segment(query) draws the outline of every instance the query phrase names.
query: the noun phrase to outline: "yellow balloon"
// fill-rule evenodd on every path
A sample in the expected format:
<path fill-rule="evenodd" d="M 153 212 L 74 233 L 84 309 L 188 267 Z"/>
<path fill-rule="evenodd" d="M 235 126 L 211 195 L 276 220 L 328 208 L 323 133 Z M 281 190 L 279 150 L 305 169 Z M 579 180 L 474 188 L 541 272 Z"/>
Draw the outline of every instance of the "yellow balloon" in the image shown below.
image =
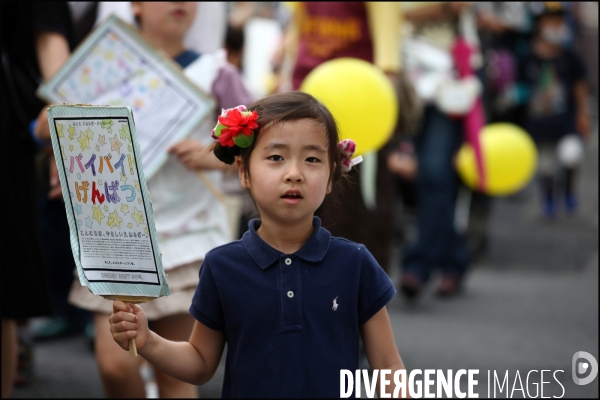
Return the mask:
<path fill-rule="evenodd" d="M 329 109 L 336 120 L 340 134 L 341 139 L 351 138 L 357 143 L 356 155 L 380 149 L 389 140 L 397 121 L 399 105 L 394 88 L 388 77 L 377 67 L 363 60 L 352 58 L 338 58 L 323 63 L 309 73 L 301 85 L 300 90 L 310 94 L 319 100 Z"/>
<path fill-rule="evenodd" d="M 493 123 L 484 127 L 480 135 L 480 139 L 487 185 L 486 194 L 497 196 L 509 195 L 516 192 L 523 188 L 532 178 L 536 170 L 537 158 L 537 152 L 535 144 L 526 131 L 515 125 L 508 123 Z M 475 190 L 479 181 L 479 176 L 476 163 L 475 152 L 470 144 L 464 142 L 457 155 L 456 166 L 459 174 L 467 186 Z"/>

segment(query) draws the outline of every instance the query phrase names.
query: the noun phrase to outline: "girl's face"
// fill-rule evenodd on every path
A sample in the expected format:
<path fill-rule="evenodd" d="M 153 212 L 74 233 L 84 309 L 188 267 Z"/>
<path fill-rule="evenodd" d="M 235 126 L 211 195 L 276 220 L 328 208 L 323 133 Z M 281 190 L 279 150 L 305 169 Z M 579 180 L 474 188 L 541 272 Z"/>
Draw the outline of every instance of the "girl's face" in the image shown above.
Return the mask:
<path fill-rule="evenodd" d="M 193 22 L 196 12 L 197 2 L 132 2 L 132 9 L 135 16 L 139 17 L 141 24 L 142 31 L 151 32 L 169 37 L 183 37 Z"/>
<path fill-rule="evenodd" d="M 263 220 L 270 220 L 283 223 L 311 221 L 315 211 L 322 203 L 326 194 L 331 192 L 330 171 L 327 137 L 324 128 L 310 119 L 303 119 L 274 124 L 262 131 L 249 158 L 249 177 L 245 172 L 242 164 L 237 164 L 242 185 L 251 192 Z"/>

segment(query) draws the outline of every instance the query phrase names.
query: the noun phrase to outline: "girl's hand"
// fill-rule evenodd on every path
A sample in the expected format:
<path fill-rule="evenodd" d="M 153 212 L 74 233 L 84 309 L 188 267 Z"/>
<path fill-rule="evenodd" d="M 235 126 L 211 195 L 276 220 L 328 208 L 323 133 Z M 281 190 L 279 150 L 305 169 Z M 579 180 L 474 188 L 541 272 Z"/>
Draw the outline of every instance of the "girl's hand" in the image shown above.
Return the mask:
<path fill-rule="evenodd" d="M 416 175 L 418 166 L 417 161 L 414 156 L 404 153 L 398 151 L 394 151 L 389 154 L 387 158 L 387 166 L 389 170 L 403 178 L 409 181 L 415 180 Z"/>
<path fill-rule="evenodd" d="M 48 118 L 47 106 L 42 109 L 38 115 L 37 120 L 34 131 L 35 136 L 40 140 L 45 141 L 50 141 L 51 137 L 49 125 Z"/>
<path fill-rule="evenodd" d="M 185 139 L 170 147 L 167 152 L 170 154 L 174 154 L 187 169 L 192 171 L 211 170 L 215 170 L 234 171 L 237 175 L 237 170 L 234 165 L 228 165 L 217 159 L 213 152 L 196 140 L 192 139 Z"/>
<path fill-rule="evenodd" d="M 205 148 L 201 143 L 193 139 L 185 139 L 170 147 L 167 151 L 171 154 L 174 154 L 185 167 L 191 170 L 195 170 L 202 169 L 202 154 Z"/>
<path fill-rule="evenodd" d="M 115 301 L 113 304 L 113 313 L 109 319 L 111 333 L 115 342 L 125 350 L 129 349 L 128 342 L 130 338 L 135 338 L 135 342 L 137 350 L 142 350 L 150 338 L 150 331 L 148 327 L 148 322 L 141 307 L 135 304 L 127 304 L 121 301 Z"/>

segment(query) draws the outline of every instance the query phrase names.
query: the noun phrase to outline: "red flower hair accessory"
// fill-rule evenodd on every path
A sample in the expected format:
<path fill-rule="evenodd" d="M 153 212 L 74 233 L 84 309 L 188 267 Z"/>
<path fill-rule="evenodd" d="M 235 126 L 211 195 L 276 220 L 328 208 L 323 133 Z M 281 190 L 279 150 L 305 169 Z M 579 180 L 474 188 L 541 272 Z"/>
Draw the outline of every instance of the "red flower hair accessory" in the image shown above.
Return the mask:
<path fill-rule="evenodd" d="M 351 170 L 352 166 L 356 165 L 363 161 L 362 156 L 352 158 L 356 150 L 356 143 L 351 139 L 344 139 L 338 143 L 338 147 L 341 151 L 342 155 L 341 166 L 341 170 L 343 173 L 347 173 Z"/>
<path fill-rule="evenodd" d="M 245 106 L 241 105 L 234 108 L 222 110 L 222 114 L 218 117 L 218 122 L 211 133 L 211 137 L 219 142 L 221 146 L 228 147 L 239 146 L 237 147 L 246 148 L 252 144 L 254 140 L 254 130 L 259 127 L 256 121 L 259 115 L 254 111 L 247 111 Z"/>

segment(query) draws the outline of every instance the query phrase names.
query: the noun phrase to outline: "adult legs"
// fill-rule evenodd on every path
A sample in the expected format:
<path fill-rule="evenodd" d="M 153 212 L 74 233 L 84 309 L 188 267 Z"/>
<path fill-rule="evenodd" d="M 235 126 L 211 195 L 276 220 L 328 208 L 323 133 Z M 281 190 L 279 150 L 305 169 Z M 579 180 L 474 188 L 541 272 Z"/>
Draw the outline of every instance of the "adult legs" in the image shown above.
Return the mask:
<path fill-rule="evenodd" d="M 444 277 L 448 277 L 458 282 L 461 281 L 466 271 L 469 261 L 469 254 L 463 238 L 455 229 L 452 229 L 449 234 L 450 236 L 446 242 L 447 247 L 444 252 L 445 256 L 438 262 Z"/>
<path fill-rule="evenodd" d="M 174 341 L 188 341 L 190 337 L 195 319 L 189 314 L 179 314 L 162 318 L 152 322 L 152 330 L 160 336 L 166 339 Z M 160 398 L 198 398 L 198 391 L 196 386 L 176 379 L 155 368 L 155 377 L 159 392 Z"/>
<path fill-rule="evenodd" d="M 423 283 L 429 281 L 431 270 L 435 265 L 443 266 L 444 272 L 451 273 L 458 279 L 462 278 L 467 265 L 467 251 L 465 243 L 454 228 L 454 212 L 458 179 L 453 164 L 453 157 L 462 142 L 462 120 L 452 120 L 432 106 L 427 106 L 425 113 L 425 127 L 416 140 L 418 162 L 417 183 L 418 214 L 417 219 L 417 239 L 405 252 L 403 258 L 404 274 L 411 274 Z"/>
<path fill-rule="evenodd" d="M 17 366 L 17 350 L 18 346 L 17 341 L 16 322 L 12 319 L 3 319 L 2 320 L 2 398 L 9 398 L 11 395 L 13 387 L 15 373 Z"/>
<path fill-rule="evenodd" d="M 477 191 L 472 191 L 467 232 L 466 233 L 468 251 L 472 261 L 486 254 L 488 241 L 487 228 L 492 207 L 493 197 Z"/>

